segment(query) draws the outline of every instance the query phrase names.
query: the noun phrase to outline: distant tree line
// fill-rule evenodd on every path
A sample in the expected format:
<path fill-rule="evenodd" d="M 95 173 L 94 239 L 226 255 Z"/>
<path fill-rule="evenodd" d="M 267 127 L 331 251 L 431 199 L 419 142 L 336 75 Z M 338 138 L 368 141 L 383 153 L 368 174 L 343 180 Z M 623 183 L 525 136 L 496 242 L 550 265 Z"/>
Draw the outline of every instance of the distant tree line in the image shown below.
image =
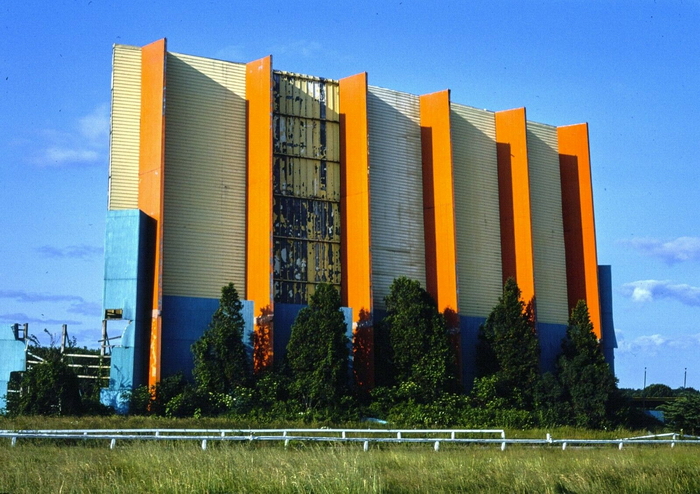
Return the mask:
<path fill-rule="evenodd" d="M 339 294 L 333 285 L 319 284 L 306 307 L 300 311 L 292 327 L 286 354 L 274 367 L 254 375 L 243 341 L 244 327 L 241 302 L 233 283 L 223 287 L 219 306 L 203 336 L 192 345 L 194 361 L 193 381 L 181 374 L 167 377 L 153 387 L 142 386 L 131 392 L 129 413 L 175 417 L 221 416 L 242 417 L 260 423 L 299 421 L 333 424 L 371 418 L 404 427 L 546 427 L 567 425 L 588 428 L 651 425 L 631 404 L 631 393 L 617 389 L 617 382 L 603 356 L 584 301 L 580 301 L 572 311 L 564 340 L 553 372 L 540 373 L 540 348 L 532 307 L 524 302 L 515 280 L 507 280 L 500 298 L 480 329 L 476 364 L 478 373 L 467 394 L 457 378 L 457 356 L 450 343 L 450 334 L 444 314 L 440 313 L 434 300 L 416 281 L 403 277 L 395 279 L 386 298 L 386 315 L 374 325 L 376 386 L 371 390 L 356 388 L 349 364 L 350 347 Z M 24 374 L 24 389 L 37 390 L 50 385 L 61 406 L 42 405 L 43 399 L 25 392 L 22 406 L 8 405 L 9 413 L 79 413 L 81 405 L 72 405 L 74 398 L 60 391 L 75 386 L 70 369 L 51 359 Z M 682 398 L 664 406 L 669 422 L 690 431 L 700 428 L 700 394 L 688 389 Z"/>

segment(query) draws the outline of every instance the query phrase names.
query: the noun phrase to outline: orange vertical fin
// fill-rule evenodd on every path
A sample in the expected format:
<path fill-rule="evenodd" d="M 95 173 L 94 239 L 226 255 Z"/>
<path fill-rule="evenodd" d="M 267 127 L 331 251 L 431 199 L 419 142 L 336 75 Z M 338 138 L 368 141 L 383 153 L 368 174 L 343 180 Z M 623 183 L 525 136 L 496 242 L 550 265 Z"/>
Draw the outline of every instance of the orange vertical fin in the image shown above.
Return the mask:
<path fill-rule="evenodd" d="M 372 312 L 370 225 L 369 159 L 367 102 L 367 73 L 362 73 L 339 80 L 341 167 L 341 218 L 342 304 L 353 309 L 354 354 L 353 365 L 357 381 L 360 386 L 371 388 L 374 384 Z"/>
<path fill-rule="evenodd" d="M 155 220 L 156 229 L 151 329 L 150 333 L 148 382 L 151 387 L 159 382 L 161 377 L 162 285 L 163 219 L 165 147 L 165 122 L 166 52 L 166 38 L 142 47 L 141 78 L 140 139 L 139 152 L 139 182 L 138 203 L 139 209 Z"/>
<path fill-rule="evenodd" d="M 450 113 L 450 94 L 448 90 L 420 96 L 420 116 L 423 171 L 423 187 L 426 264 L 426 281 L 427 289 L 435 299 L 441 312 L 445 312 L 451 327 L 457 327 L 458 297 L 456 266 L 455 214 Z"/>
<path fill-rule="evenodd" d="M 566 255 L 566 263 L 569 303 L 569 309 L 574 308 L 579 299 L 586 301 L 596 337 L 601 338 L 601 319 L 594 211 L 590 162 L 588 131 L 587 123 L 569 126 L 557 127 L 562 193 L 562 202 Z"/>
<path fill-rule="evenodd" d="M 254 301 L 256 318 L 255 333 L 254 368 L 258 372 L 272 363 L 273 313 L 273 247 L 272 243 L 273 229 L 273 173 L 272 168 L 273 156 L 272 107 L 272 57 L 269 56 L 247 64 L 246 81 L 247 121 L 247 192 L 246 267 L 246 299 Z"/>
<path fill-rule="evenodd" d="M 526 123 L 525 108 L 495 112 L 501 229 L 503 280 L 513 276 L 519 286 L 523 300 L 527 303 L 535 298 L 534 273 L 534 260 L 532 230 L 529 171 L 528 164 Z"/>

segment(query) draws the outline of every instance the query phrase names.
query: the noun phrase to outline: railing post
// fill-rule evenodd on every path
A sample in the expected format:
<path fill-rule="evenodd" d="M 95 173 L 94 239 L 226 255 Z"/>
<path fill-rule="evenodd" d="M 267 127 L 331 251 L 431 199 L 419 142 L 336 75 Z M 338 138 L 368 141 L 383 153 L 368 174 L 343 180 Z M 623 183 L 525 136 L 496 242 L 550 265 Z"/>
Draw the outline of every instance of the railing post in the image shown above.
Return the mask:
<path fill-rule="evenodd" d="M 110 442 L 110 450 L 114 450 L 116 445 L 116 438 L 112 438 Z"/>
<path fill-rule="evenodd" d="M 369 441 L 364 441 L 363 445 L 363 449 L 366 453 L 369 449 Z"/>
<path fill-rule="evenodd" d="M 207 439 L 203 439 L 201 445 L 202 450 L 205 451 L 206 451 L 207 447 Z"/>
<path fill-rule="evenodd" d="M 434 446 L 434 451 L 438 452 L 440 448 L 440 443 L 439 441 L 435 441 Z"/>

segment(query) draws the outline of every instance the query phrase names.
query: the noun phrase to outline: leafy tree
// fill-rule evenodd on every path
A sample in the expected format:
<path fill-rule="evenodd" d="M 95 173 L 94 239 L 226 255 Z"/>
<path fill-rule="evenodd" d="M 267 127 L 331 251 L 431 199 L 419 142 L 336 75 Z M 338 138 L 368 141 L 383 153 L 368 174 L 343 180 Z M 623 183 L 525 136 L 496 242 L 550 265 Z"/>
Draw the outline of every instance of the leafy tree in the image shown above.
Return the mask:
<path fill-rule="evenodd" d="M 385 298 L 387 314 L 378 326 L 376 335 L 379 377 L 379 382 L 388 385 L 395 384 L 407 390 L 413 390 L 410 394 L 419 401 L 429 401 L 443 392 L 455 389 L 455 368 L 454 357 L 449 347 L 445 319 L 439 312 L 436 304 L 428 292 L 421 287 L 419 282 L 405 277 L 399 277 L 392 282 L 389 295 Z"/>
<path fill-rule="evenodd" d="M 503 294 L 480 329 L 477 357 L 477 369 L 480 377 L 495 375 L 495 385 L 497 397 L 505 398 L 509 406 L 530 409 L 533 404 L 533 397 L 539 377 L 539 362 L 540 348 L 530 307 L 521 300 L 521 293 L 514 279 L 509 278 L 504 285 Z"/>
<path fill-rule="evenodd" d="M 687 394 L 677 398 L 675 401 L 664 404 L 660 408 L 664 413 L 665 422 L 670 426 L 687 433 L 694 434 L 700 433 L 700 394 Z"/>
<path fill-rule="evenodd" d="M 550 372 L 546 372 L 540 378 L 536 386 L 534 396 L 534 413 L 540 426 L 543 427 L 554 427 L 572 424 L 572 411 L 568 396 L 565 391 L 556 375 Z"/>
<path fill-rule="evenodd" d="M 349 376 L 349 343 L 346 333 L 346 326 L 342 312 L 340 296 L 337 290 L 330 284 L 319 284 L 311 297 L 309 305 L 300 311 L 292 326 L 290 340 L 287 346 L 286 362 L 291 375 L 290 390 L 291 397 L 298 400 L 309 410 L 324 407 L 336 407 L 340 405 L 343 396 L 347 393 Z"/>
<path fill-rule="evenodd" d="M 82 411 L 78 377 L 72 369 L 62 361 L 58 348 L 48 348 L 43 354 L 44 359 L 40 364 L 35 364 L 24 373 L 19 384 L 22 393 L 11 393 L 8 397 L 7 409 L 10 414 L 15 415 L 77 415 Z"/>
<path fill-rule="evenodd" d="M 641 391 L 640 396 L 645 398 L 660 397 L 670 397 L 674 396 L 674 392 L 669 386 L 662 384 L 651 384 Z"/>
<path fill-rule="evenodd" d="M 192 346 L 194 365 L 193 374 L 198 387 L 205 392 L 231 394 L 238 387 L 246 386 L 249 382 L 251 377 L 251 368 L 243 341 L 243 336 L 245 325 L 242 313 L 242 304 L 232 282 L 223 287 L 219 307 L 213 316 L 209 329 Z"/>
<path fill-rule="evenodd" d="M 602 427 L 610 416 L 611 400 L 617 391 L 616 379 L 605 360 L 598 341 L 594 333 L 586 303 L 581 299 L 572 311 L 567 331 L 567 335 L 562 344 L 562 353 L 558 360 L 558 371 L 559 379 L 569 399 L 573 414 L 574 426 L 594 428 Z"/>

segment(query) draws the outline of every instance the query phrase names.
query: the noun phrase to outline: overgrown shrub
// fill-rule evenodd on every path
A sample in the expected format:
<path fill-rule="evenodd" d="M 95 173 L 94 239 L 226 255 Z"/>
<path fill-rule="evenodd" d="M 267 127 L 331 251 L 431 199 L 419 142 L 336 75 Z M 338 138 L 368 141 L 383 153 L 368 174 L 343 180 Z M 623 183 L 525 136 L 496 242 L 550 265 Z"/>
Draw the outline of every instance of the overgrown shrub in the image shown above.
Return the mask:
<path fill-rule="evenodd" d="M 60 351 L 56 348 L 49 348 L 43 355 L 43 362 L 31 366 L 23 375 L 19 381 L 20 392 L 10 393 L 7 402 L 7 412 L 12 415 L 80 415 L 83 411 L 79 388 L 80 386 L 78 378 L 74 371 L 61 359 Z"/>
<path fill-rule="evenodd" d="M 419 402 L 428 403 L 443 393 L 456 390 L 456 367 L 453 354 L 449 347 L 446 323 L 443 315 L 439 312 L 436 304 L 428 292 L 421 287 L 419 282 L 405 277 L 399 277 L 392 282 L 389 295 L 385 298 L 387 314 L 377 325 L 375 343 L 377 347 L 376 361 L 377 379 L 379 385 L 405 387 L 404 391 L 399 393 L 404 398 L 409 398 Z"/>
<path fill-rule="evenodd" d="M 319 284 L 311 297 L 308 307 L 303 308 L 297 316 L 292 326 L 290 339 L 287 346 L 286 361 L 290 375 L 289 390 L 290 396 L 303 404 L 307 411 L 318 410 L 324 408 L 333 409 L 339 407 L 343 397 L 347 395 L 349 388 L 349 341 L 346 335 L 347 329 L 341 307 L 340 296 L 336 288 L 328 284 Z"/>

